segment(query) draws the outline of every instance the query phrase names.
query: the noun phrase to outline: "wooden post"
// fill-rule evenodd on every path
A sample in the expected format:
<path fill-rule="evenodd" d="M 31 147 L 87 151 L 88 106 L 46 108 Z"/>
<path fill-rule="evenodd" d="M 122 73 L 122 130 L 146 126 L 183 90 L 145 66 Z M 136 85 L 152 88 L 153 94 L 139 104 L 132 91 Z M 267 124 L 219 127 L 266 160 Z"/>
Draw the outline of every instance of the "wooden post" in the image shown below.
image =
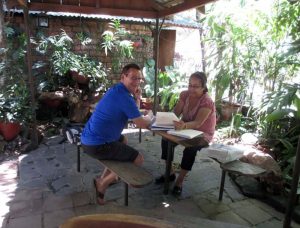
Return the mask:
<path fill-rule="evenodd" d="M 32 119 L 32 123 L 31 128 L 32 126 L 31 139 L 32 147 L 35 148 L 38 146 L 38 138 L 36 124 L 36 113 L 35 106 L 36 108 L 35 91 L 35 85 L 32 73 L 32 56 L 30 39 L 31 33 L 30 35 L 29 21 L 29 17 L 28 8 L 26 2 L 21 1 L 22 3 L 24 15 L 24 20 L 25 28 L 27 43 L 27 48 L 26 46 L 27 51 L 26 60 L 27 60 L 28 78 L 27 82 L 29 85 L 31 100 L 30 104 L 32 111 L 33 114 Z"/>
<path fill-rule="evenodd" d="M 157 110 L 157 87 L 158 69 L 158 64 L 159 46 L 159 18 L 156 18 L 156 24 L 154 34 L 154 51 L 155 69 L 154 86 L 154 101 L 153 110 L 153 114 L 156 115 Z"/>

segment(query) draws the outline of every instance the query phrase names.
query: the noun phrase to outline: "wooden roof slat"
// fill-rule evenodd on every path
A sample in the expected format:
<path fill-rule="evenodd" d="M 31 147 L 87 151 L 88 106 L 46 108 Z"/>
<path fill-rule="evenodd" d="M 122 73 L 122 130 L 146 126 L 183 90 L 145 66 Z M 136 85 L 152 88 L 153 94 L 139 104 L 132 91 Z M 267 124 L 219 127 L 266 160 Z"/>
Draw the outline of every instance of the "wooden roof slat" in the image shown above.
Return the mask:
<path fill-rule="evenodd" d="M 83 6 L 67 5 L 48 4 L 46 3 L 32 3 L 28 5 L 29 10 L 35 11 L 39 11 L 62 12 L 78 13 L 89 14 L 101 14 L 115 16 L 139 17 L 146 18 L 155 18 L 157 17 L 157 13 L 152 11 L 132 10 L 127 9 L 107 8 L 100 8 Z"/>
<path fill-rule="evenodd" d="M 170 15 L 174 14 L 190 9 L 204 5 L 211 2 L 213 2 L 216 0 L 185 0 L 183 3 L 169 8 L 159 11 L 158 16 L 160 18 Z"/>
<path fill-rule="evenodd" d="M 28 9 L 32 11 L 53 12 L 64 12 L 88 14 L 104 14 L 114 16 L 139 17 L 146 18 L 161 18 L 178 13 L 179 12 L 198 7 L 217 0 L 31 0 L 30 2 L 27 0 L 10 0 L 6 2 L 10 9 L 16 6 L 20 9 L 20 5 L 23 7 L 27 5 Z"/>

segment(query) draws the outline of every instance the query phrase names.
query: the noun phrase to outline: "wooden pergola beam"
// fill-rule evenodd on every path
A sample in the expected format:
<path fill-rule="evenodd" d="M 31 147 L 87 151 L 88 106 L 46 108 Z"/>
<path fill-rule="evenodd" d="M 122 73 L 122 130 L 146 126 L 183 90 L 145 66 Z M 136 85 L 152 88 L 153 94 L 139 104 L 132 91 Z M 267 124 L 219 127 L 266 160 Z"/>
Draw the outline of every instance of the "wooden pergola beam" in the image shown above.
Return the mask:
<path fill-rule="evenodd" d="M 174 14 L 187 10 L 198 7 L 202 6 L 211 2 L 213 2 L 216 0 L 185 0 L 183 3 L 176 6 L 159 11 L 158 16 L 160 18 Z"/>
<path fill-rule="evenodd" d="M 85 6 L 69 5 L 58 4 L 50 3 L 37 3 L 33 2 L 29 4 L 28 3 L 28 8 L 30 11 L 57 12 L 68 12 L 72 13 L 93 14 L 101 14 L 115 16 L 139 17 L 144 18 L 157 18 L 158 14 L 157 12 L 151 11 L 128 9 L 106 8 Z M 17 2 L 14 0 L 10 0 L 10 5 L 15 6 L 15 7 L 19 5 L 21 4 L 14 4 Z M 26 0 L 17 0 L 23 2 Z"/>

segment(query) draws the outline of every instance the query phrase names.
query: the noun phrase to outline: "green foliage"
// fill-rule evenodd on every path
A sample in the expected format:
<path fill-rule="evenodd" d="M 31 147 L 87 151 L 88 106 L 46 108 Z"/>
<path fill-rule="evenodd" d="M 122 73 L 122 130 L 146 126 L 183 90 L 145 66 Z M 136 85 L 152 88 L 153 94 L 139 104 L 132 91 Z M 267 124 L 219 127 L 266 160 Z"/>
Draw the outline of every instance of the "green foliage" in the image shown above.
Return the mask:
<path fill-rule="evenodd" d="M 148 97 L 150 98 L 154 96 L 154 87 L 155 71 L 154 66 L 155 68 L 155 62 L 153 59 L 149 59 L 145 62 L 143 70 L 144 80 L 145 78 L 145 84 L 144 89 L 146 97 Z"/>
<path fill-rule="evenodd" d="M 133 58 L 133 43 L 129 38 L 129 33 L 125 28 L 121 26 L 120 20 L 116 19 L 109 23 L 109 30 L 104 31 L 102 35 L 102 41 L 101 46 L 104 50 L 106 55 L 111 55 L 113 64 L 112 68 L 113 72 L 118 72 L 120 69 L 123 60 L 127 58 Z"/>
<path fill-rule="evenodd" d="M 53 69 L 54 73 L 60 76 L 65 76 L 68 71 L 72 68 L 77 61 L 76 56 L 71 50 L 73 42 L 72 38 L 63 30 L 62 31 L 59 35 L 55 35 L 47 37 L 42 37 L 36 50 L 42 54 L 50 56 L 51 69 Z"/>
<path fill-rule="evenodd" d="M 40 87 L 46 88 L 50 88 L 51 91 L 58 89 L 63 80 L 58 77 L 64 78 L 68 72 L 75 71 L 84 76 L 89 78 L 89 87 L 94 91 L 97 89 L 106 90 L 108 83 L 105 72 L 104 67 L 101 62 L 96 61 L 87 57 L 87 55 L 81 55 L 77 54 L 72 51 L 73 45 L 73 41 L 69 35 L 63 30 L 60 34 L 47 37 L 43 37 L 39 43 L 37 50 L 42 54 L 50 56 L 50 72 L 44 73 L 39 75 L 41 83 L 40 82 Z M 88 42 L 88 38 L 81 34 L 80 38 L 82 42 Z"/>
<path fill-rule="evenodd" d="M 276 153 L 277 158 L 284 169 L 289 159 L 295 155 L 297 144 L 298 137 L 300 133 L 300 120 L 299 113 L 300 107 L 299 103 L 300 93 L 300 86 L 296 84 L 292 85 L 287 84 L 283 84 L 280 90 L 275 92 L 270 93 L 265 96 L 257 112 L 259 119 L 259 130 L 261 135 L 269 145 Z"/>
<path fill-rule="evenodd" d="M 163 107 L 167 107 L 170 110 L 172 110 L 177 102 L 178 101 L 180 92 L 184 90 L 187 85 L 186 79 L 186 75 L 180 73 L 179 69 L 177 69 L 172 66 L 165 66 L 165 72 L 160 71 L 158 75 L 157 82 L 157 88 L 159 88 L 158 95 L 161 99 L 159 104 Z M 143 74 L 145 79 L 145 83 L 144 90 L 147 97 L 154 97 L 154 83 L 155 71 L 154 69 L 155 63 L 153 59 L 148 59 L 145 63 L 143 70 Z"/>
<path fill-rule="evenodd" d="M 19 33 L 14 29 L 10 27 L 5 27 L 4 31 L 6 36 L 7 43 L 6 44 L 6 49 L 1 49 L 1 53 L 0 74 L 1 81 L 0 94 L 0 119 L 3 121 L 8 121 L 12 122 L 16 121 L 21 122 L 30 122 L 32 115 L 32 110 L 30 106 L 30 95 L 29 90 L 27 86 L 26 79 L 26 67 L 25 63 L 26 45 L 26 38 L 24 33 Z"/>
<path fill-rule="evenodd" d="M 185 89 L 187 89 L 187 82 L 186 75 L 180 73 L 179 69 L 177 69 L 172 66 L 165 66 L 165 72 L 161 72 L 159 75 L 159 80 L 162 84 L 158 87 L 160 88 L 158 94 L 161 98 L 161 100 L 160 104 L 162 107 L 166 107 L 170 110 L 172 110 L 176 104 L 179 98 L 180 93 Z"/>
<path fill-rule="evenodd" d="M 256 11 L 251 14 L 247 13 L 247 17 L 237 20 L 230 11 L 217 11 L 213 6 L 211 11 L 208 11 L 204 23 L 204 27 L 207 28 L 205 34 L 205 40 L 207 47 L 207 72 L 209 72 L 209 77 L 213 78 L 212 85 L 214 91 L 217 108 L 219 108 L 222 99 L 229 98 L 229 101 L 244 103 L 252 100 L 253 92 L 249 87 L 253 88 L 257 85 L 267 91 L 273 91 L 277 89 L 281 81 L 287 81 L 296 76 L 299 71 L 299 53 L 300 44 L 299 39 L 299 20 L 300 13 L 299 2 L 280 0 L 275 4 L 271 14 L 267 14 L 262 11 Z M 247 6 L 246 1 L 240 5 L 239 11 L 241 11 Z M 233 5 L 234 1 L 227 2 Z"/>

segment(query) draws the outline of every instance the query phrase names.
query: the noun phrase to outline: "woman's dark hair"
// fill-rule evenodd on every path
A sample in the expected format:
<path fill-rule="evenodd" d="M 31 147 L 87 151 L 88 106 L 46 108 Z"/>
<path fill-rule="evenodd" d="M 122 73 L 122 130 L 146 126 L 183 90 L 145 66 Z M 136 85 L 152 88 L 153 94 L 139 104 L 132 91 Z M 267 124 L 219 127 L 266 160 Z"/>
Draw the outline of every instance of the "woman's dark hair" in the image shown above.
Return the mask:
<path fill-rule="evenodd" d="M 207 78 L 205 73 L 204 72 L 200 72 L 198 71 L 193 73 L 192 73 L 190 77 L 194 77 L 199 80 L 201 81 L 202 86 L 204 89 L 204 93 L 208 92 L 207 85 L 206 86 L 207 82 Z"/>
<path fill-rule="evenodd" d="M 141 69 L 138 65 L 134 63 L 129 63 L 131 64 L 127 64 L 127 65 L 123 67 L 121 74 L 127 74 L 130 69 L 132 69 L 141 70 Z"/>

